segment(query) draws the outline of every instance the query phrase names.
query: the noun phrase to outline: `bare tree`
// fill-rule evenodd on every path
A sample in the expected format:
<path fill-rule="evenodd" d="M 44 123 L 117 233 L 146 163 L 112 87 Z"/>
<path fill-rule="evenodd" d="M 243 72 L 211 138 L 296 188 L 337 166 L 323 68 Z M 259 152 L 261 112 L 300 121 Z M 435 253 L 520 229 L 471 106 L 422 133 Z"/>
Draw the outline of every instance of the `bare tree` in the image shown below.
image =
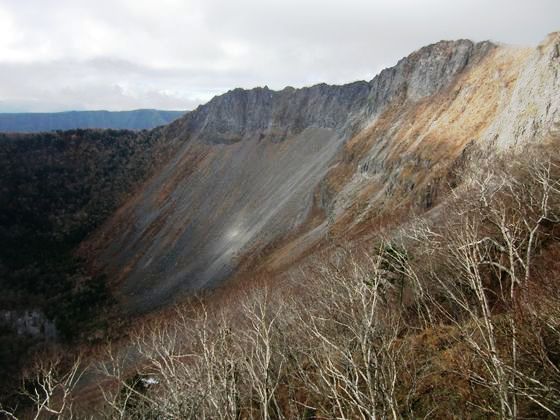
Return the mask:
<path fill-rule="evenodd" d="M 78 357 L 68 366 L 63 363 L 62 357 L 58 356 L 52 359 L 40 360 L 33 370 L 35 375 L 28 379 L 22 388 L 22 395 L 28 399 L 32 405 L 32 419 L 38 419 L 46 415 L 68 418 L 73 418 L 72 407 L 72 393 L 86 369 L 82 364 L 81 357 Z"/>
<path fill-rule="evenodd" d="M 318 292 L 319 310 L 309 316 L 302 315 L 301 321 L 312 338 L 311 342 L 313 346 L 306 355 L 312 366 L 306 379 L 308 387 L 314 390 L 319 399 L 327 397 L 323 410 L 338 418 L 399 418 L 401 408 L 396 396 L 396 387 L 400 366 L 400 349 L 396 339 L 400 329 L 399 317 L 388 304 L 394 287 L 384 276 L 382 251 L 359 261 L 348 253 L 333 264 L 322 265 L 317 282 L 313 286 Z"/>
<path fill-rule="evenodd" d="M 282 302 L 272 302 L 268 287 L 252 292 L 243 303 L 243 314 L 246 325 L 241 334 L 240 351 L 249 386 L 250 400 L 257 403 L 260 414 L 266 420 L 273 416 L 279 419 L 283 417 L 282 411 L 278 403 L 276 394 L 283 372 L 285 361 L 285 354 L 281 351 L 280 332 L 277 327 L 278 319 L 282 314 Z M 251 417 L 253 417 L 253 413 L 250 409 Z"/>
<path fill-rule="evenodd" d="M 518 397 L 526 398 L 551 415 L 555 414 L 548 396 L 550 392 L 542 382 L 519 365 L 519 320 L 527 311 L 534 314 L 528 294 L 533 256 L 547 234 L 545 224 L 557 224 L 560 199 L 558 169 L 553 160 L 539 159 L 532 165 L 509 163 L 504 169 L 498 164 L 470 179 L 468 192 L 453 204 L 448 205 L 455 217 L 451 217 L 440 234 L 425 225 L 411 233 L 414 239 L 422 238 L 428 249 L 436 252 L 437 263 L 425 279 L 428 289 L 430 283 L 438 285 L 444 301 L 437 297 L 431 299 L 433 306 L 462 333 L 460 337 L 471 349 L 485 368 L 486 375 L 473 371 L 469 372 L 471 380 L 494 391 L 499 403 L 497 413 L 503 418 L 518 418 Z M 501 308 L 502 316 L 496 312 L 495 307 Z M 509 345 L 504 347 L 504 340 L 509 340 Z"/>

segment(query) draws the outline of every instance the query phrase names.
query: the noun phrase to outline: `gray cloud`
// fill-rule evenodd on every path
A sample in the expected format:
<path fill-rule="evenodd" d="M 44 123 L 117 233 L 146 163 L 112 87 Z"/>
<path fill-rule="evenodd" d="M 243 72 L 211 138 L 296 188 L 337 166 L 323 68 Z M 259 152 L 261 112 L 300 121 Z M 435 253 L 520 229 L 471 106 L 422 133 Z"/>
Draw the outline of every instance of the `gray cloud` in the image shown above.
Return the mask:
<path fill-rule="evenodd" d="M 279 89 L 287 85 L 300 86 L 319 82 L 338 83 L 370 78 L 383 68 L 394 64 L 399 58 L 424 45 L 443 39 L 469 38 L 475 40 L 488 39 L 516 44 L 536 44 L 549 32 L 559 29 L 560 2 L 556 0 L 458 0 L 454 1 L 434 0 L 235 0 L 95 0 L 0 0 L 0 111 L 51 111 L 71 109 L 128 109 L 144 107 L 171 109 L 189 109 L 217 94 L 234 87 L 268 86 Z"/>

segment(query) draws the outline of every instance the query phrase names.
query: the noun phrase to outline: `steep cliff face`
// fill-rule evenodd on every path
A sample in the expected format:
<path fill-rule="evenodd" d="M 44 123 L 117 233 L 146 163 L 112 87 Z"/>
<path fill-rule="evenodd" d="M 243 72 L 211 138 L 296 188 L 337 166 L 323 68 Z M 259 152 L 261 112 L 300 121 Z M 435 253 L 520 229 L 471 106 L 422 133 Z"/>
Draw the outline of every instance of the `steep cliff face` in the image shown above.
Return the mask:
<path fill-rule="evenodd" d="M 352 121 L 347 117 L 359 111 L 364 107 L 370 91 L 370 85 L 365 82 L 358 82 L 344 86 L 329 86 L 324 84 L 302 89 L 287 88 L 278 92 L 272 91 L 266 87 L 249 90 L 236 89 L 214 99 L 186 117 L 182 131 L 192 137 L 198 136 L 211 143 L 230 143 L 253 137 L 268 137 L 273 140 L 281 140 L 290 135 L 297 135 L 306 128 L 310 127 L 341 130 L 352 126 Z"/>
<path fill-rule="evenodd" d="M 504 107 L 501 113 L 492 123 L 482 137 L 484 141 L 495 143 L 498 148 L 505 148 L 541 139 L 551 130 L 557 130 L 560 123 L 560 38 L 559 33 L 549 34 L 544 42 L 537 47 L 526 52 L 526 57 L 520 68 L 518 77 L 515 84 L 506 97 L 501 98 L 501 103 Z"/>
<path fill-rule="evenodd" d="M 346 144 L 346 160 L 332 174 L 327 184 L 339 192 L 336 196 L 333 211 L 341 216 L 345 226 L 367 219 L 374 212 L 378 213 L 385 207 L 392 209 L 399 204 L 415 202 L 429 208 L 434 202 L 433 195 L 438 191 L 438 183 L 447 182 L 452 167 L 468 145 L 474 145 L 488 154 L 498 153 L 511 147 L 521 147 L 529 142 L 543 141 L 558 125 L 560 100 L 558 72 L 560 64 L 556 54 L 560 40 L 559 34 L 553 34 L 536 49 L 502 46 L 489 50 L 485 57 L 460 75 L 455 81 L 426 99 L 388 109 L 381 117 Z M 341 181 L 340 173 L 347 174 Z"/>
<path fill-rule="evenodd" d="M 247 91 L 236 89 L 214 99 L 167 127 L 163 135 L 177 145 L 175 156 L 97 232 L 83 250 L 94 251 L 96 265 L 114 277 L 121 299 L 130 310 L 146 310 L 168 302 L 181 294 L 220 283 L 234 272 L 240 260 L 261 252 L 274 241 L 276 250 L 267 249 L 261 260 L 278 269 L 326 237 L 327 232 L 339 234 L 400 206 L 429 208 L 436 202 L 438 185 L 470 142 L 488 143 L 510 135 L 506 117 L 515 109 L 527 109 L 522 103 L 532 91 L 539 96 L 536 115 L 546 115 L 526 137 L 541 138 L 550 127 L 558 106 L 557 50 L 559 36 L 553 36 L 538 49 L 520 49 L 466 41 L 442 42 L 420 49 L 369 81 L 340 86 L 319 85 L 302 89 L 289 88 L 276 92 L 263 87 Z M 524 125 L 536 120 L 527 114 Z"/>

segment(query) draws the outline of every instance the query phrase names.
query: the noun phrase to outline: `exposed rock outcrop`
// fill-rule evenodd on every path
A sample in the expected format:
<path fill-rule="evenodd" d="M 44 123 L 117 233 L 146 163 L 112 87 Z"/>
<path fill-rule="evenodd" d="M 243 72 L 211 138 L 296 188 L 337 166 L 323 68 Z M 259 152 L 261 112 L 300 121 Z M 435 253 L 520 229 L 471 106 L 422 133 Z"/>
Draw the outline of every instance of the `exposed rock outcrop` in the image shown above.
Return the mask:
<path fill-rule="evenodd" d="M 558 52 L 560 48 L 560 33 L 552 33 L 538 48 L 527 51 L 527 58 L 523 65 L 516 83 L 510 96 L 501 100 L 506 106 L 483 136 L 486 141 L 493 143 L 500 148 L 505 148 L 535 140 L 540 140 L 552 130 L 560 120 L 560 58 L 558 58 Z"/>

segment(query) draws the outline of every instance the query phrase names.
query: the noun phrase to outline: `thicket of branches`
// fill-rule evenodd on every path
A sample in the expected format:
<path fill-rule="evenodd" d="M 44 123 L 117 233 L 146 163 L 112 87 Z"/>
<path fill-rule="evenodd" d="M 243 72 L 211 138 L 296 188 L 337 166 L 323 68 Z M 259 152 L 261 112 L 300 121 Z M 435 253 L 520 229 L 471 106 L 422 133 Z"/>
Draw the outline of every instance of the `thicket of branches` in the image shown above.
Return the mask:
<path fill-rule="evenodd" d="M 329 251 L 281 286 L 252 288 L 243 298 L 219 309 L 201 300 L 177 309 L 176 317 L 150 325 L 137 335 L 126 351 L 112 351 L 109 346 L 100 363 L 87 369 L 97 371 L 103 398 L 94 416 L 111 418 L 338 418 L 494 417 L 498 418 L 555 417 L 560 415 L 560 244 L 557 231 L 560 218 L 560 154 L 549 151 L 513 156 L 467 171 L 462 183 L 442 206 L 363 249 L 348 246 Z M 45 366 L 26 391 L 38 414 L 57 413 L 72 418 L 72 390 L 79 382 L 83 363 L 57 376 L 57 370 Z"/>

